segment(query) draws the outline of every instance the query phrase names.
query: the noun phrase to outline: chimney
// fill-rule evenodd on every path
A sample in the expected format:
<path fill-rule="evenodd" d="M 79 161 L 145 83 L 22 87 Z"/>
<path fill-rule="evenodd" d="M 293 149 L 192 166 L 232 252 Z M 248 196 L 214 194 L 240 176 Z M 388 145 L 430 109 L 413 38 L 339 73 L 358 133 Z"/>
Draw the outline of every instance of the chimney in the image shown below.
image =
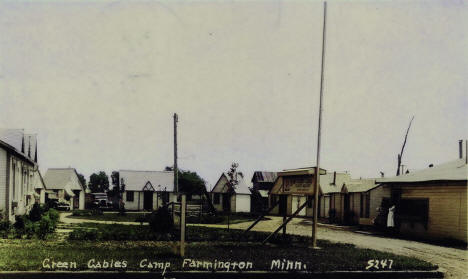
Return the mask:
<path fill-rule="evenodd" d="M 334 171 L 333 178 L 333 183 L 331 184 L 336 185 L 336 175 L 337 175 L 336 171 Z"/>
<path fill-rule="evenodd" d="M 459 159 L 462 159 L 463 157 L 463 140 L 459 140 Z"/>

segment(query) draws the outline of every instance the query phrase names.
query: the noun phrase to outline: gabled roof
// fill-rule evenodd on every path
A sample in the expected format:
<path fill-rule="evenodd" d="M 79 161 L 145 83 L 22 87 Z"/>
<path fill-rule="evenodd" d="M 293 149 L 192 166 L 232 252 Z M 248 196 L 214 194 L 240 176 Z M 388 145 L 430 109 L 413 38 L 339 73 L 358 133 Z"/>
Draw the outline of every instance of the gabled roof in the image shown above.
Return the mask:
<path fill-rule="evenodd" d="M 36 148 L 37 140 L 37 135 L 33 134 L 24 134 L 24 129 L 12 129 L 0 128 L 0 140 L 14 148 L 14 150 L 30 160 L 30 161 L 34 161 L 35 157 Z M 24 143 L 24 153 L 21 151 Z M 23 141 L 24 138 L 24 142 Z"/>
<path fill-rule="evenodd" d="M 44 179 L 45 184 L 47 189 L 55 189 L 59 190 L 62 189 L 66 191 L 66 193 L 70 195 L 71 190 L 84 190 L 84 185 L 82 185 L 78 177 L 76 170 L 73 168 L 52 168 L 47 170 Z"/>
<path fill-rule="evenodd" d="M 335 183 L 333 183 L 334 181 L 335 172 L 327 172 L 327 174 L 321 175 L 320 176 L 320 190 L 322 194 L 340 193 L 342 190 L 343 185 L 351 180 L 351 178 L 350 174 L 341 172 L 336 172 L 336 176 Z"/>
<path fill-rule="evenodd" d="M 344 184 L 342 191 L 342 192 L 347 193 L 357 193 L 366 192 L 378 186 L 380 186 L 379 185 L 375 183 L 375 179 L 353 179 L 349 182 Z"/>
<path fill-rule="evenodd" d="M 143 191 L 143 189 L 148 183 L 152 186 L 155 191 L 163 191 L 174 192 L 174 173 L 171 171 L 146 171 L 124 170 L 119 170 L 120 179 L 124 181 L 126 191 Z"/>
<path fill-rule="evenodd" d="M 381 178 L 376 180 L 377 183 L 404 183 L 417 182 L 440 181 L 468 181 L 468 166 L 464 159 L 459 159 L 435 166 L 426 168 L 418 171 L 414 171 L 409 173 L 398 176 L 386 178 Z"/>
<path fill-rule="evenodd" d="M 211 192 L 223 193 L 227 192 L 227 188 L 226 184 L 229 180 L 229 177 L 227 173 L 223 172 L 217 182 L 213 188 Z M 235 187 L 234 192 L 237 194 L 251 194 L 251 192 L 243 177 L 243 175 L 238 174 L 237 179 L 238 183 Z"/>
<path fill-rule="evenodd" d="M 274 183 L 277 177 L 277 173 L 276 172 L 260 171 L 255 171 L 251 180 L 251 182 L 268 183 Z"/>

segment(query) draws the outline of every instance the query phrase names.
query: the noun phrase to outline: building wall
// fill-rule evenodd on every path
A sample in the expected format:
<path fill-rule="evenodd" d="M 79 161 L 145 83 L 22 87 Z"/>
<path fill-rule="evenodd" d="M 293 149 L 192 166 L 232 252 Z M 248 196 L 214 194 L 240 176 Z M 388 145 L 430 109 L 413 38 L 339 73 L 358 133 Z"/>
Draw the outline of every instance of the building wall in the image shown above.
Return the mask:
<path fill-rule="evenodd" d="M 223 199 L 223 195 L 220 193 L 211 193 L 211 199 L 214 207 L 216 211 L 221 211 L 223 210 L 222 205 Z M 217 204 L 214 203 L 214 198 L 215 194 L 218 194 L 219 196 L 219 203 Z"/>
<path fill-rule="evenodd" d="M 7 171 L 8 167 L 7 156 L 7 151 L 0 147 L 0 209 L 2 214 L 6 214 L 8 209 L 9 205 L 7 198 Z"/>
<path fill-rule="evenodd" d="M 125 208 L 126 210 L 130 210 L 143 211 L 144 209 L 144 191 L 131 191 L 134 192 L 134 196 L 133 201 L 128 201 L 127 198 L 127 192 L 126 190 L 123 194 L 123 201 L 125 204 Z M 161 194 L 161 192 L 159 196 L 157 191 L 152 193 L 153 205 L 153 210 L 156 210 L 163 205 L 163 199 Z M 177 196 L 174 193 L 170 192 L 167 194 L 169 195 L 168 202 L 174 202 L 177 200 Z"/>
<path fill-rule="evenodd" d="M 250 212 L 251 207 L 250 209 L 251 201 L 250 203 L 251 196 L 247 194 L 237 194 L 236 197 L 236 203 L 235 201 L 236 207 L 236 211 L 234 212 Z"/>
<path fill-rule="evenodd" d="M 291 213 L 289 214 L 292 214 L 297 211 L 298 208 L 305 202 L 306 202 L 307 198 L 308 197 L 304 196 L 293 195 L 291 201 Z M 306 216 L 306 206 L 299 212 L 297 216 Z"/>
<path fill-rule="evenodd" d="M 390 198 L 391 194 L 390 188 L 386 186 L 381 185 L 369 191 L 370 193 L 370 200 L 369 219 L 371 219 L 372 220 L 377 217 L 378 213 L 378 209 L 381 205 L 383 197 L 384 198 Z"/>
<path fill-rule="evenodd" d="M 8 206 L 9 208 L 9 220 L 14 223 L 15 219 L 15 215 L 23 215 L 29 212 L 35 202 L 34 194 L 35 190 L 33 186 L 34 176 L 33 178 L 34 170 L 34 166 L 21 158 L 10 154 L 7 164 L 9 168 L 8 180 L 9 196 Z"/>
<path fill-rule="evenodd" d="M 453 186 L 448 182 L 444 185 L 431 186 L 419 185 L 402 187 L 402 193 L 401 198 L 429 198 L 429 217 L 427 230 L 419 224 L 413 224 L 413 225 L 402 223 L 400 230 L 403 233 L 420 235 L 425 237 L 446 238 L 453 238 L 467 242 L 467 186 Z"/>

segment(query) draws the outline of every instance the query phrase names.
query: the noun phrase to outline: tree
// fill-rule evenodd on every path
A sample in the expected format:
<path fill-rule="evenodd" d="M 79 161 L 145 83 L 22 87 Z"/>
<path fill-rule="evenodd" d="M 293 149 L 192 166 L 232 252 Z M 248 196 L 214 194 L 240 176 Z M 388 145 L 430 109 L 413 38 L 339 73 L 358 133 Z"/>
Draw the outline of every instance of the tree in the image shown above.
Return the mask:
<path fill-rule="evenodd" d="M 234 194 L 235 194 L 235 190 L 237 186 L 238 182 L 237 177 L 237 169 L 239 164 L 234 162 L 231 165 L 230 169 L 227 174 L 228 176 L 228 182 L 226 183 L 227 189 L 227 197 L 229 202 L 229 206 L 230 206 L 231 199 Z M 228 224 L 227 228 L 229 231 L 230 223 L 230 215 L 231 211 L 229 207 L 228 215 Z"/>
<path fill-rule="evenodd" d="M 79 173 L 77 173 L 78 177 L 78 178 L 80 182 L 83 186 L 85 188 L 87 187 L 86 180 L 83 174 Z"/>
<path fill-rule="evenodd" d="M 124 214 L 125 212 L 124 204 L 123 199 L 123 194 L 125 191 L 125 185 L 123 181 L 120 181 L 120 175 L 118 171 L 113 171 L 111 175 L 111 179 L 113 187 L 111 191 L 113 197 L 117 197 L 118 201 L 118 205 L 120 214 Z"/>
<path fill-rule="evenodd" d="M 89 189 L 94 193 L 99 192 L 106 192 L 109 188 L 109 179 L 108 177 L 104 171 L 100 171 L 99 173 L 93 173 L 90 177 L 88 185 Z"/>
<path fill-rule="evenodd" d="M 212 212 L 215 213 L 215 209 L 211 202 L 211 199 L 206 189 L 206 181 L 202 178 L 196 173 L 188 170 L 184 170 L 178 169 L 178 183 L 180 191 L 190 195 L 204 195 Z M 173 167 L 166 166 L 164 171 L 173 171 Z"/>

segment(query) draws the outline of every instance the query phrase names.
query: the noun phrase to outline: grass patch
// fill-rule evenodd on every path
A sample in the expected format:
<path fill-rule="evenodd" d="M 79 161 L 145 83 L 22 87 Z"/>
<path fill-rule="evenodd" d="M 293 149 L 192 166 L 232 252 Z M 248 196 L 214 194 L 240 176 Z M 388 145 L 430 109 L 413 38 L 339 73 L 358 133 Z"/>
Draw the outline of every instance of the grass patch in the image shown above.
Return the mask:
<path fill-rule="evenodd" d="M 146 216 L 147 218 L 150 214 L 149 212 L 143 213 L 128 213 L 124 215 L 120 215 L 119 213 L 104 213 L 97 214 L 89 210 L 75 210 L 72 215 L 68 216 L 67 218 L 77 219 L 92 220 L 101 221 L 124 222 L 147 222 Z M 191 216 L 187 217 L 187 223 L 198 224 L 228 224 L 228 216 L 223 214 L 212 216 L 214 215 Z M 253 222 L 258 217 L 248 214 L 232 214 L 229 218 L 229 224 L 235 224 L 245 222 Z"/>
<path fill-rule="evenodd" d="M 67 218 L 76 219 L 94 220 L 99 221 L 104 221 L 125 222 L 140 222 L 141 218 L 145 218 L 146 216 L 150 214 L 151 213 L 126 213 L 125 215 L 121 215 L 118 213 L 102 213 L 99 215 L 92 215 L 90 212 L 88 215 L 87 211 L 85 215 L 85 213 L 78 213 L 81 215 L 74 215 L 75 213 L 73 215 L 67 216 Z"/>
<path fill-rule="evenodd" d="M 270 270 L 271 260 L 284 259 L 305 263 L 309 271 L 356 270 L 365 270 L 368 259 L 390 259 L 394 261 L 392 270 L 433 270 L 437 267 L 421 260 L 367 249 L 359 249 L 351 245 L 319 241 L 320 250 L 307 249 L 302 245 L 290 245 L 280 246 L 262 245 L 258 243 L 210 242 L 187 243 L 186 258 L 209 261 L 249 261 L 253 263 L 253 270 Z M 171 266 L 169 271 L 182 270 L 188 270 L 188 268 L 182 268 L 183 259 L 173 254 L 173 247 L 171 242 L 137 241 L 105 241 L 101 242 L 89 241 L 71 241 L 59 243 L 50 241 L 30 240 L 0 240 L 0 271 L 49 270 L 42 267 L 43 260 L 47 258 L 57 261 L 77 262 L 77 270 L 88 270 L 88 260 L 93 259 L 100 261 L 128 261 L 125 270 L 141 270 L 139 264 L 141 260 L 146 259 L 161 261 L 169 261 Z"/>

